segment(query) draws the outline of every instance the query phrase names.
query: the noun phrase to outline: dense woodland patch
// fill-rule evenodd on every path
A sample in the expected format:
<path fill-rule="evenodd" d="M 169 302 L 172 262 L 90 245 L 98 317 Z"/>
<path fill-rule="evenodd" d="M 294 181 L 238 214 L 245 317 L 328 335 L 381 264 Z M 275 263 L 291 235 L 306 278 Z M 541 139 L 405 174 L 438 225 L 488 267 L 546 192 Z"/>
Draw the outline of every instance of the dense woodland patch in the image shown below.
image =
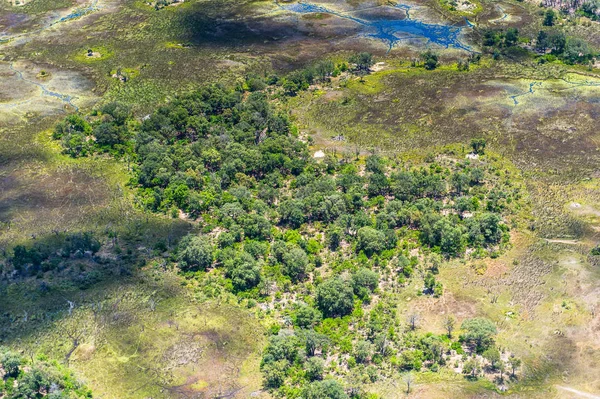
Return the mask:
<path fill-rule="evenodd" d="M 485 140 L 473 140 L 470 157 L 458 158 L 456 150 L 411 161 L 372 155 L 364 159 L 329 153 L 322 161 L 311 158 L 308 146 L 284 113 L 275 110 L 265 91 L 230 90 L 216 85 L 174 99 L 140 120 L 133 117 L 127 106 L 111 102 L 85 118 L 73 114 L 55 128 L 54 137 L 61 140 L 68 155 L 77 156 L 107 152 L 132 164 L 132 185 L 139 207 L 190 221 L 201 231 L 184 237 L 171 259 L 201 294 L 209 298 L 222 290 L 231 291 L 251 307 L 259 306 L 270 323 L 270 339 L 261 364 L 265 387 L 285 397 L 364 397 L 359 381 L 393 377 L 394 373 L 448 367 L 475 379 L 484 375 L 502 384 L 518 375 L 519 361 L 504 349 L 502 353 L 494 346 L 495 324 L 487 319 L 468 319 L 459 327 L 451 315 L 445 322 L 446 335 L 436 335 L 420 329 L 418 313 L 400 321 L 393 298 L 413 278 L 424 282 L 417 295 L 441 296 L 444 284 L 436 278 L 442 261 L 457 257 L 481 258 L 498 256 L 510 243 L 510 231 L 523 200 L 518 176 L 506 169 L 498 159 L 485 153 Z"/>
<path fill-rule="evenodd" d="M 77 399 L 92 398 L 92 392 L 78 381 L 69 370 L 55 361 L 50 361 L 43 356 L 33 359 L 27 359 L 18 353 L 0 347 L 0 392 L 2 398 L 11 399 L 39 398 L 56 399 Z"/>

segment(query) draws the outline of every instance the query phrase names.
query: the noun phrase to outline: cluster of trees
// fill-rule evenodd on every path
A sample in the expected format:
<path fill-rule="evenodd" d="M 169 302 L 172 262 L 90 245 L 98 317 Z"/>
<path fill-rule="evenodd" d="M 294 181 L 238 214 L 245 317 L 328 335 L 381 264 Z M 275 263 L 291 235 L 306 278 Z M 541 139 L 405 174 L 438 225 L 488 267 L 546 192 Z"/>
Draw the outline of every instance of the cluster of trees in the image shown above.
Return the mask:
<path fill-rule="evenodd" d="M 461 327 L 464 332 L 458 339 L 469 347 L 471 351 L 471 357 L 463 355 L 462 372 L 470 378 L 477 378 L 484 368 L 480 359 L 476 354 L 479 354 L 487 363 L 487 370 L 494 373 L 500 373 L 500 379 L 503 379 L 505 372 L 509 372 L 512 377 L 516 377 L 516 371 L 520 368 L 522 361 L 512 354 L 506 361 L 502 359 L 501 353 L 495 344 L 494 337 L 497 333 L 496 325 L 488 319 L 484 318 L 475 318 L 466 320 L 462 323 Z"/>
<path fill-rule="evenodd" d="M 291 96 L 295 95 L 300 91 L 308 89 L 311 84 L 329 81 L 333 77 L 338 77 L 341 73 L 349 71 L 361 78 L 370 73 L 370 68 L 374 62 L 372 54 L 367 52 L 360 52 L 349 57 L 348 62 L 344 62 L 337 64 L 330 60 L 321 60 L 310 66 L 292 72 L 282 78 L 273 76 L 265 80 L 257 77 L 253 79 L 254 85 L 257 79 L 263 82 L 259 87 L 268 84 L 281 86 L 286 94 Z"/>
<path fill-rule="evenodd" d="M 590 0 L 583 2 L 577 11 L 577 14 L 584 16 L 593 20 L 594 21 L 600 21 L 600 0 Z"/>
<path fill-rule="evenodd" d="M 562 31 L 552 31 L 540 30 L 536 39 L 535 46 L 537 51 L 545 55 L 549 49 L 551 54 L 540 59 L 545 60 L 552 60 L 558 58 L 570 64 L 585 64 L 591 61 L 597 55 L 584 40 L 574 37 L 567 37 Z"/>
<path fill-rule="evenodd" d="M 130 143 L 131 135 L 127 124 L 132 116 L 130 106 L 114 102 L 103 106 L 92 115 L 97 117 L 92 126 L 88 121 L 78 114 L 72 114 L 56 125 L 53 134 L 53 138 L 61 141 L 65 152 L 73 157 L 87 156 L 95 152 L 101 152 L 112 151 L 119 154 L 130 152 Z"/>
<path fill-rule="evenodd" d="M 114 103 L 101 108 L 97 115 L 92 115 L 90 123 L 77 115 L 69 116 L 55 128 L 55 137 L 62 140 L 66 152 L 74 156 L 86 155 L 94 148 L 108 147 L 111 152 L 130 147 L 136 166 L 136 183 L 139 187 L 139 200 L 148 209 L 164 212 L 181 209 L 196 216 L 215 205 L 233 201 L 223 198 L 225 188 L 240 184 L 259 185 L 264 193 L 264 199 L 268 199 L 271 191 L 288 175 L 300 173 L 305 167 L 308 157 L 307 147 L 291 135 L 289 122 L 284 114 L 274 112 L 268 104 L 264 92 L 253 92 L 242 102 L 243 92 L 228 90 L 216 85 L 179 98 L 159 109 L 140 122 L 127 117 L 119 118 L 113 114 L 126 107 Z"/>
<path fill-rule="evenodd" d="M 308 89 L 311 84 L 326 81 L 331 77 L 335 77 L 339 76 L 341 72 L 347 71 L 348 67 L 346 63 L 342 63 L 336 66 L 331 60 L 323 60 L 305 68 L 292 72 L 278 82 L 288 95 L 295 95 L 297 92 Z"/>
<path fill-rule="evenodd" d="M 455 336 L 455 319 L 449 316 L 444 323 L 447 334 L 440 335 L 419 332 L 418 316 L 411 315 L 404 326 L 397 320 L 395 308 L 387 299 L 376 305 L 371 311 L 363 313 L 356 312 L 341 319 L 323 319 L 320 311 L 306 304 L 297 305 L 292 313 L 293 328 L 284 330 L 275 329 L 264 352 L 261 365 L 265 387 L 276 390 L 284 397 L 306 397 L 308 391 L 322 392 L 320 397 L 335 397 L 372 398 L 376 396 L 366 394 L 362 388 L 362 384 L 374 382 L 388 373 L 403 373 L 427 369 L 434 372 L 447 365 L 455 352 L 462 355 L 459 365 L 467 378 L 477 379 L 483 371 L 500 374 L 502 379 L 506 371 L 515 377 L 521 364 L 521 360 L 512 355 L 505 361 L 495 343 L 496 325 L 487 318 L 466 319 L 460 327 L 461 335 Z M 344 386 L 335 379 L 335 374 L 349 374 L 355 376 Z M 326 387 L 340 396 L 326 396 Z M 328 376 L 326 370 L 335 370 Z"/>
<path fill-rule="evenodd" d="M 203 234 L 191 233 L 181 241 L 172 259 L 186 276 L 219 285 L 241 298 L 264 301 L 289 293 L 292 299 L 286 311 L 294 328 L 291 334 L 274 334 L 262 360 L 266 388 L 279 389 L 284 396 L 347 398 L 348 392 L 324 371 L 324 354 L 331 353 L 349 368 L 358 367 L 372 381 L 384 361 L 404 370 L 441 367 L 446 363 L 441 354 L 451 348 L 450 337 L 401 333 L 393 306 L 382 299 L 365 315 L 362 305 L 381 295 L 380 284 L 402 284 L 416 275 L 415 268 L 422 269 L 423 295 L 442 296 L 444 288 L 436 276 L 443 258 L 463 256 L 467 247 L 475 249 L 475 256 L 488 256 L 509 240 L 508 229 L 504 219 L 520 196 L 508 177 L 481 156 L 479 160 L 431 160 L 414 164 L 373 154 L 361 161 L 329 154 L 323 161 L 314 161 L 285 114 L 273 109 L 264 86 L 251 78 L 235 90 L 214 85 L 177 98 L 138 121 L 125 106 L 115 103 L 104 106 L 87 118 L 70 116 L 57 126 L 55 136 L 62 141 L 67 153 L 78 156 L 100 150 L 128 158 L 133 164 L 132 184 L 137 191 L 137 203 L 148 210 L 197 220 Z M 354 57 L 352 69 L 367 71 L 373 60 L 367 53 Z M 474 152 L 484 156 L 485 140 L 479 139 L 471 143 Z M 427 270 L 421 264 L 424 254 L 435 260 Z M 302 376 L 302 383 L 283 384 L 291 376 Z M 409 248 L 421 246 L 420 256 L 409 255 Z M 362 327 L 350 331 L 350 322 Z M 327 270 L 327 278 L 321 277 L 321 270 Z M 350 356 L 342 362 L 342 353 Z"/>
<path fill-rule="evenodd" d="M 162 9 L 175 3 L 178 3 L 183 1 L 185 0 L 158 0 L 154 2 L 154 7 L 157 11 Z"/>
<path fill-rule="evenodd" d="M 506 48 L 514 46 L 519 43 L 519 33 L 518 29 L 514 28 L 509 28 L 505 31 L 501 29 L 488 29 L 484 31 L 483 36 L 483 45 L 487 47 L 498 48 Z"/>
<path fill-rule="evenodd" d="M 100 242 L 91 233 L 87 233 L 62 234 L 58 234 L 53 238 L 52 242 L 38 243 L 31 246 L 17 245 L 13 248 L 12 253 L 8 258 L 8 262 L 12 269 L 11 270 L 21 277 L 34 276 L 58 268 L 63 260 L 72 257 L 76 258 L 91 257 L 100 249 Z M 0 271 L 2 271 L 2 265 L 0 265 Z"/>
<path fill-rule="evenodd" d="M 561 30 L 555 29 L 550 30 L 546 29 L 539 31 L 534 46 L 539 55 L 539 62 L 544 62 L 559 59 L 568 64 L 587 64 L 597 55 L 586 41 L 579 38 L 566 36 Z M 503 30 L 489 29 L 484 32 L 483 37 L 483 45 L 497 57 L 509 50 L 515 48 L 521 40 L 519 32 L 516 28 L 510 28 L 505 31 Z M 555 24 L 548 21 L 547 26 L 552 26 Z M 546 54 L 549 49 L 551 54 Z"/>
<path fill-rule="evenodd" d="M 330 155 L 324 163 L 316 163 L 309 157 L 307 145 L 297 139 L 286 115 L 273 111 L 264 92 L 252 92 L 243 99 L 243 93 L 214 86 L 176 99 L 139 122 L 128 117 L 130 111 L 118 104 L 110 104 L 102 108 L 91 124 L 78 116 L 70 116 L 57 126 L 56 131 L 69 152 L 75 149 L 68 143 L 79 133 L 88 135 L 83 141 L 94 142 L 110 151 L 124 146 L 131 148 L 139 203 L 149 210 L 179 215 L 180 210 L 195 218 L 213 216 L 212 223 L 227 230 L 218 238 L 220 248 L 234 246 L 243 241 L 273 242 L 273 229 L 295 229 L 318 222 L 323 226 L 330 250 L 335 251 L 342 241 L 351 243 L 356 252 L 363 252 L 369 257 L 395 248 L 398 241 L 397 230 L 406 228 L 418 231 L 422 243 L 448 256 L 459 256 L 466 247 L 488 247 L 500 244 L 507 229 L 500 215 L 512 200 L 510 194 L 489 184 L 491 180 L 482 166 L 473 166 L 466 162 L 459 162 L 449 168 L 434 163 L 416 168 L 398 164 L 376 155 L 367 158 L 363 174 L 357 164 Z M 102 132 L 113 130 L 125 132 L 109 143 Z M 472 144 L 475 152 L 484 150 L 476 139 Z M 287 273 L 295 278 L 302 276 L 302 271 Z M 183 267 L 202 265 L 185 261 Z"/>
<path fill-rule="evenodd" d="M 201 214 L 215 216 L 211 229 L 218 226 L 223 230 L 212 240 L 206 237 L 190 237 L 182 242 L 179 263 L 183 270 L 206 270 L 216 261 L 217 265 L 239 264 L 234 259 L 239 251 L 248 252 L 254 260 L 276 265 L 281 268 L 281 273 L 296 283 L 306 277 L 309 263 L 320 264 L 320 254 L 339 252 L 342 243 L 351 244 L 352 251 L 369 257 L 394 255 L 401 230 L 415 231 L 422 244 L 447 257 L 460 256 L 467 246 L 475 248 L 492 248 L 508 240 L 508 227 L 503 223 L 501 215 L 512 201 L 512 194 L 498 187 L 491 187 L 485 182 L 490 178 L 483 168 L 460 163 L 453 172 L 433 164 L 428 168 L 389 168 L 389 160 L 374 155 L 366 160 L 365 174 L 361 174 L 354 163 L 340 164 L 334 158 L 323 164 L 307 162 L 305 169 L 285 182 L 283 178 L 275 187 L 285 188 L 265 194 L 261 185 L 224 187 L 219 186 L 220 198 L 214 197 Z M 296 231 L 318 223 L 325 240 L 305 239 Z M 256 270 L 249 262 L 242 262 L 248 270 Z M 235 177 L 243 181 L 246 176 L 240 173 Z M 207 197 L 206 193 L 200 192 L 200 196 Z M 185 186 L 189 193 L 193 188 Z"/>
<path fill-rule="evenodd" d="M 430 50 L 427 51 L 421 54 L 421 58 L 423 62 L 423 65 L 426 70 L 432 70 L 436 69 L 439 64 L 439 59 L 438 55 Z"/>
<path fill-rule="evenodd" d="M 50 399 L 79 399 L 92 398 L 92 392 L 77 380 L 70 371 L 56 362 L 48 362 L 43 357 L 33 362 L 27 361 L 17 353 L 0 347 L 0 368 L 3 372 L 0 379 L 0 396 L 7 399 L 45 398 Z"/>

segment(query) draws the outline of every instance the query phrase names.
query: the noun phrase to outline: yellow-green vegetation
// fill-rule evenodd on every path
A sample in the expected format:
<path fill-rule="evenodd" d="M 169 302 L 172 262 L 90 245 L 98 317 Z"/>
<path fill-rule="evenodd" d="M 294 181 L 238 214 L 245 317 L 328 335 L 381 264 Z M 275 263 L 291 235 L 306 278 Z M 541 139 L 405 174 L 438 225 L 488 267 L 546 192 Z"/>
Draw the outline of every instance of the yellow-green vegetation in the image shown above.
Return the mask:
<path fill-rule="evenodd" d="M 521 360 L 508 350 L 499 351 L 495 346 L 496 324 L 487 318 L 447 316 L 445 335 L 421 329 L 421 313 L 407 312 L 402 306 L 411 296 L 440 298 L 445 286 L 436 277 L 445 261 L 456 258 L 473 259 L 496 258 L 510 247 L 510 231 L 525 223 L 519 220 L 528 209 L 518 171 L 494 154 L 485 154 L 486 140 L 472 139 L 469 152 L 459 146 L 450 146 L 423 156 L 413 156 L 412 162 L 373 155 L 360 162 L 330 154 L 322 163 L 311 160 L 305 144 L 298 140 L 285 115 L 271 108 L 266 93 L 277 89 L 251 77 L 243 87 L 253 88 L 252 94 L 213 86 L 174 99 L 140 122 L 132 119 L 129 107 L 118 103 L 107 104 L 84 119 L 73 114 L 56 126 L 53 138 L 61 140 L 64 152 L 77 159 L 99 152 L 135 159 L 133 184 L 137 189 L 136 201 L 142 208 L 195 222 L 204 235 L 190 234 L 179 243 L 174 260 L 200 298 L 214 298 L 230 292 L 250 308 L 258 306 L 271 334 L 260 366 L 265 390 L 288 397 L 318 392 L 345 397 L 344 387 L 364 397 L 377 390 L 377 380 L 398 377 L 400 372 L 428 370 L 450 376 L 461 373 L 476 381 L 481 377 L 503 385 L 518 381 Z M 36 256 L 44 260 L 41 248 L 19 249 L 10 262 L 21 269 Z M 281 85 L 285 92 L 306 86 L 310 71 L 306 69 L 300 76 L 288 78 L 295 86 Z M 365 379 L 374 385 L 369 390 L 356 382 Z M 230 140 L 218 141 L 216 134 L 230 136 Z M 317 64 L 315 71 L 335 66 Z M 505 366 L 519 364 L 505 375 Z M 118 362 L 128 364 L 130 359 L 120 356 Z"/>
<path fill-rule="evenodd" d="M 123 270 L 117 286 L 109 279 L 83 291 L 65 286 L 52 288 L 34 300 L 23 303 L 18 293 L 4 292 L 5 309 L 13 314 L 29 313 L 27 318 L 13 321 L 9 329 L 3 329 L 2 334 L 19 329 L 22 341 L 18 343 L 4 339 L 4 343 L 18 348 L 29 347 L 37 353 L 66 362 L 82 381 L 93 387 L 95 396 L 118 398 L 171 397 L 173 391 L 210 395 L 233 390 L 248 393 L 260 388 L 260 377 L 255 363 L 261 347 L 261 334 L 255 334 L 262 329 L 250 312 L 229 304 L 225 297 L 222 303 L 196 301 L 191 290 L 181 287 L 179 278 L 160 271 L 160 265 L 156 263 L 133 277 Z M 95 267 L 96 279 L 103 280 L 102 273 Z M 90 267 L 89 259 L 80 260 Z M 110 274 L 110 268 L 103 269 Z"/>
<path fill-rule="evenodd" d="M 92 47 L 78 50 L 74 55 L 74 59 L 79 62 L 88 63 L 98 62 L 106 60 L 114 55 L 113 51 L 108 48 L 104 46 L 99 46 L 97 47 Z"/>
<path fill-rule="evenodd" d="M 472 0 L 439 0 L 441 5 L 447 9 L 447 10 L 462 16 L 469 17 L 474 16 L 480 13 L 484 9 L 480 1 Z"/>

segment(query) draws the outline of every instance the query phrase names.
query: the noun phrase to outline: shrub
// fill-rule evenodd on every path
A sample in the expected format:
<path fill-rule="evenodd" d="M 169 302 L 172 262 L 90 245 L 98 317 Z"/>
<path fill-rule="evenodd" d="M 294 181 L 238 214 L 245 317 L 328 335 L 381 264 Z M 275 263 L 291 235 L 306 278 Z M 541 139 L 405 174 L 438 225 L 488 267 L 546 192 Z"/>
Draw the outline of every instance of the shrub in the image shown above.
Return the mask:
<path fill-rule="evenodd" d="M 351 313 L 353 306 L 353 292 L 351 286 L 339 278 L 334 278 L 327 280 L 317 287 L 316 294 L 316 301 L 319 308 L 325 317 L 330 317 L 343 316 Z"/>
<path fill-rule="evenodd" d="M 369 294 L 374 291 L 377 287 L 379 282 L 379 277 L 377 273 L 368 269 L 362 268 L 352 275 L 352 284 L 355 294 L 360 298 L 364 299 L 368 298 Z"/>
<path fill-rule="evenodd" d="M 236 291 L 242 291 L 250 289 L 257 286 L 260 281 L 260 269 L 255 259 L 250 254 L 243 252 L 237 255 L 234 259 L 227 262 L 226 265 L 228 277 L 231 278 L 233 286 Z"/>
<path fill-rule="evenodd" d="M 302 398 L 307 399 L 349 399 L 348 395 L 344 391 L 343 386 L 338 382 L 334 380 L 325 380 L 323 381 L 317 381 L 310 384 L 303 390 L 302 394 Z"/>
<path fill-rule="evenodd" d="M 492 321 L 486 318 L 474 318 L 465 320 L 460 327 L 465 331 L 461 337 L 463 341 L 468 343 L 474 347 L 479 352 L 483 351 L 492 345 L 494 342 L 493 338 L 497 331 L 496 327 Z"/>
<path fill-rule="evenodd" d="M 306 377 L 311 381 L 320 380 L 323 378 L 324 364 L 324 360 L 320 358 L 316 357 L 312 357 L 307 360 L 305 367 Z"/>
<path fill-rule="evenodd" d="M 372 352 L 372 347 L 370 343 L 366 341 L 359 341 L 356 345 L 354 349 L 354 357 L 358 363 L 366 363 L 371 356 Z"/>
<path fill-rule="evenodd" d="M 263 375 L 263 386 L 266 388 L 279 388 L 283 383 L 285 379 L 287 369 L 289 365 L 286 361 L 282 360 L 265 365 L 262 369 Z"/>
<path fill-rule="evenodd" d="M 385 247 L 384 245 L 386 238 L 384 233 L 380 231 L 370 227 L 361 227 L 357 233 L 358 239 L 357 250 L 360 251 L 362 250 L 368 256 L 372 256 L 373 254 L 381 252 Z"/>
<path fill-rule="evenodd" d="M 322 317 L 321 313 L 317 310 L 309 306 L 300 306 L 296 312 L 294 316 L 294 321 L 295 325 L 301 328 L 308 328 L 312 327 L 317 324 L 321 321 Z"/>
<path fill-rule="evenodd" d="M 183 270 L 189 270 L 193 271 L 198 270 L 205 270 L 212 265 L 214 254 L 214 250 L 211 244 L 207 238 L 193 235 L 189 235 L 183 238 L 179 246 L 179 252 L 178 257 L 179 267 Z"/>
<path fill-rule="evenodd" d="M 294 247 L 289 250 L 283 253 L 282 257 L 283 265 L 283 273 L 294 281 L 298 280 L 304 276 L 308 265 L 308 258 L 306 254 L 302 248 Z"/>

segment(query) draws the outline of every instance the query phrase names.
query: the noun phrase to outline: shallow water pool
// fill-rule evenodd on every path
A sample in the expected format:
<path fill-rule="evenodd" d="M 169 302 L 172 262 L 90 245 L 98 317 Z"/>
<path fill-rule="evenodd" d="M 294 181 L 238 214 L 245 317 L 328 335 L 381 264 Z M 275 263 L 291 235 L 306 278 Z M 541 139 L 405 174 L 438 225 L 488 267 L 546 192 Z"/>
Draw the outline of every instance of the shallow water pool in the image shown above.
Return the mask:
<path fill-rule="evenodd" d="M 402 18 L 390 12 L 388 18 L 381 15 L 374 19 L 356 16 L 356 14 L 364 10 L 358 9 L 342 12 L 320 5 L 303 2 L 291 4 L 279 5 L 282 9 L 300 14 L 319 13 L 329 14 L 352 21 L 363 27 L 363 35 L 377 39 L 385 43 L 388 47 L 388 52 L 401 41 L 413 39 L 424 39 L 429 43 L 433 43 L 446 48 L 451 47 L 472 51 L 469 46 L 461 42 L 460 35 L 463 27 L 450 25 L 426 23 L 412 18 L 410 14 L 411 6 L 404 4 L 400 4 L 392 6 L 382 6 L 370 8 L 401 10 L 405 12 Z"/>

